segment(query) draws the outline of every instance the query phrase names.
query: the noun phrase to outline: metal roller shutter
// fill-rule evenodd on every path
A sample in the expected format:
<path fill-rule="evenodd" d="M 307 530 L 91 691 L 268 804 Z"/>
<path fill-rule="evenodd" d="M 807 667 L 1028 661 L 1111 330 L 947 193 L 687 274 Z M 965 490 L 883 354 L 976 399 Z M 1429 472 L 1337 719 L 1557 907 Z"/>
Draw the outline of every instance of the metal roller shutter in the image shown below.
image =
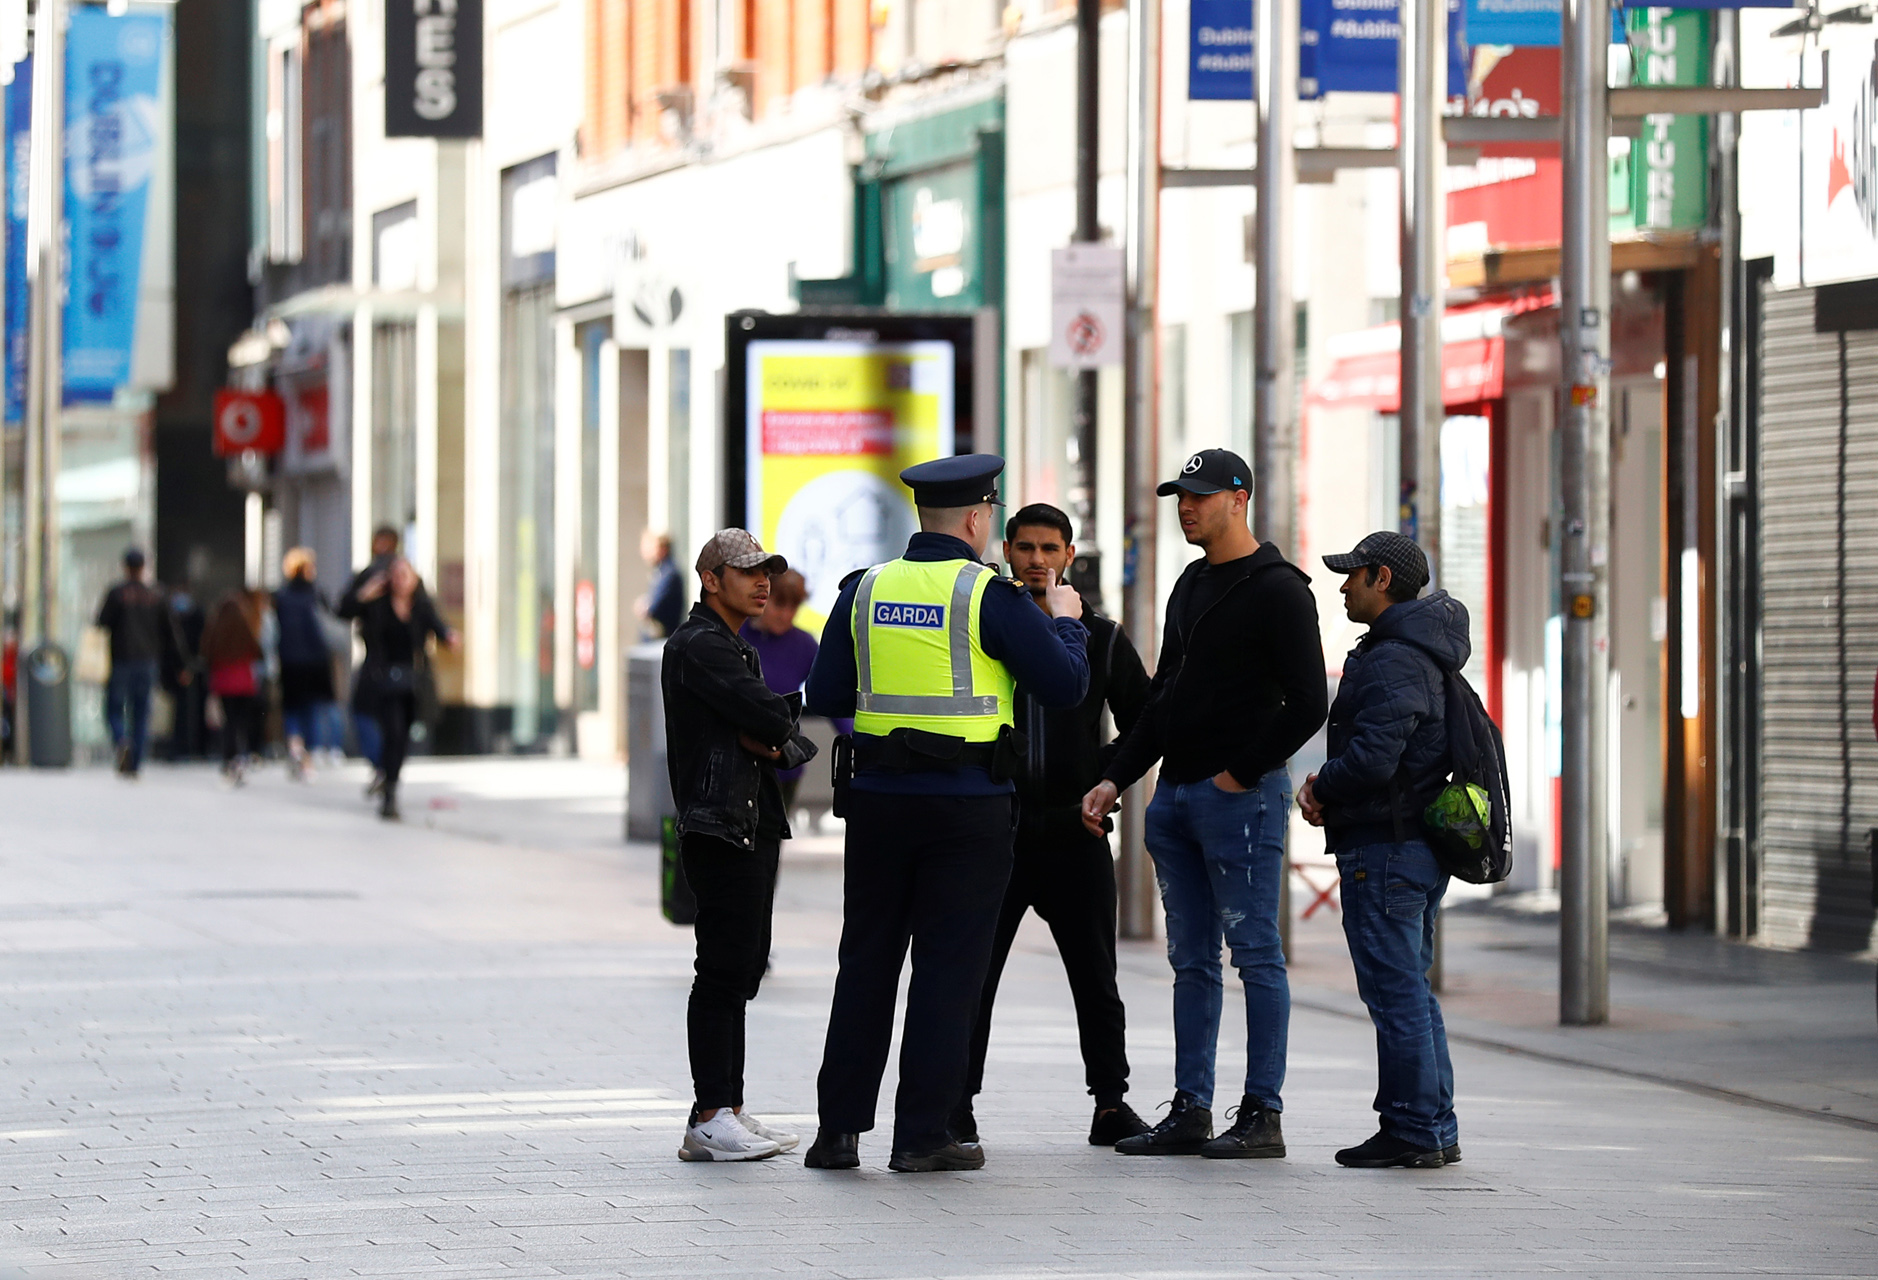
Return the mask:
<path fill-rule="evenodd" d="M 1815 332 L 1815 290 L 1763 291 L 1761 431 L 1762 801 L 1762 940 L 1772 945 L 1861 952 L 1872 946 L 1873 906 L 1868 832 L 1878 825 L 1878 746 L 1872 726 L 1873 682 L 1878 656 L 1878 332 Z"/>

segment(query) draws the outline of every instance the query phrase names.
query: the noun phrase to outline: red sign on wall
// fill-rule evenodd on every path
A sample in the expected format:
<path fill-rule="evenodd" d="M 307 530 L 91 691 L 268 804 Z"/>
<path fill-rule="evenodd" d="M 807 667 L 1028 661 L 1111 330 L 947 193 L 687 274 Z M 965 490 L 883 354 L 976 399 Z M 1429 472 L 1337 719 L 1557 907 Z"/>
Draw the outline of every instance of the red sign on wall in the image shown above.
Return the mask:
<path fill-rule="evenodd" d="M 249 451 L 271 454 L 278 454 L 285 446 L 285 407 L 280 397 L 269 391 L 243 391 L 224 389 L 217 392 L 214 402 L 214 452 L 216 456 L 227 457 Z"/>

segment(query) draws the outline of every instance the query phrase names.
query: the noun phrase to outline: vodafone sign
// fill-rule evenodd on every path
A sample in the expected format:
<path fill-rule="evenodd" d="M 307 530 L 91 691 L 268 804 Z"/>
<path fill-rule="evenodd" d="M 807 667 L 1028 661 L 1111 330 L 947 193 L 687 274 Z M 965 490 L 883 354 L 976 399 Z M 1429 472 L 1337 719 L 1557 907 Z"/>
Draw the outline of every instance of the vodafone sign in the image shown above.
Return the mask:
<path fill-rule="evenodd" d="M 269 454 L 279 453 L 285 446 L 285 419 L 284 404 L 279 396 L 269 391 L 250 392 L 225 389 L 217 392 L 214 403 L 214 454 L 225 457 L 252 451 Z"/>

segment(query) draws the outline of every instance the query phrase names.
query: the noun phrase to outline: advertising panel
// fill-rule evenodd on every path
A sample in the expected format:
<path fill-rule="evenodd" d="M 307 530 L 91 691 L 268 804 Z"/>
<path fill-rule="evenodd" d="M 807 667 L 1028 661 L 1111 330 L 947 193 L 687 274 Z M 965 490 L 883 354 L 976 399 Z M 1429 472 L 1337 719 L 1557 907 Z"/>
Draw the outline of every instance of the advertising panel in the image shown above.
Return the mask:
<path fill-rule="evenodd" d="M 104 7 L 74 6 L 67 34 L 65 208 L 69 245 L 67 296 L 63 317 L 64 403 L 109 402 L 119 387 L 130 384 L 146 258 L 145 235 L 152 186 L 159 184 L 158 167 L 168 156 L 164 76 L 170 35 L 169 8 L 138 10 L 113 17 Z"/>
<path fill-rule="evenodd" d="M 1800 188 L 1789 203 L 1799 208 L 1799 252 L 1790 259 L 1799 265 L 1796 273 L 1777 271 L 1777 276 L 1793 275 L 1798 283 L 1812 284 L 1878 276 L 1878 43 L 1866 28 L 1855 33 L 1835 32 L 1829 48 L 1831 73 L 1826 77 L 1827 97 L 1821 110 L 1801 113 L 1803 156 Z"/>
<path fill-rule="evenodd" d="M 477 138 L 482 135 L 483 81 L 483 33 L 482 0 L 395 0 L 385 6 L 385 57 L 384 90 L 385 136 L 390 137 Z"/>
<path fill-rule="evenodd" d="M 970 317 L 851 317 L 840 323 L 799 315 L 728 317 L 727 425 L 732 433 L 728 461 L 739 468 L 728 514 L 804 575 L 809 593 L 798 624 L 817 634 L 848 573 L 900 556 L 917 525 L 910 492 L 897 478 L 903 468 L 970 448 L 974 325 Z"/>

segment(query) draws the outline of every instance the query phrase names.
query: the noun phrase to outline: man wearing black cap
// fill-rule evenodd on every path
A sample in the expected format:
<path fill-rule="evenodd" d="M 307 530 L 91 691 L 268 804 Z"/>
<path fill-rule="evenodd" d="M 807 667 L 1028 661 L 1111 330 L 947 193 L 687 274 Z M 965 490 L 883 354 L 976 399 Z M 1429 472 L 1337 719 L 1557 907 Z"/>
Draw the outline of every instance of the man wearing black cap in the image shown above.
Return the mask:
<path fill-rule="evenodd" d="M 797 1136 L 772 1130 L 743 1108 L 745 1006 L 756 994 L 769 958 L 773 896 L 781 841 L 791 836 L 775 767 L 795 768 L 813 757 L 816 748 L 798 730 L 799 707 L 764 684 L 758 653 L 737 633 L 745 621 L 764 613 L 773 575 L 788 569 L 784 557 L 767 553 L 747 530 L 727 529 L 709 538 L 696 560 L 702 597 L 666 643 L 661 673 L 669 768 L 685 874 L 697 899 L 695 975 L 686 1016 L 695 1102 L 678 1155 L 686 1161 L 740 1161 L 767 1158 L 797 1145 Z"/>
<path fill-rule="evenodd" d="M 150 705 L 163 657 L 181 657 L 182 640 L 163 590 L 145 582 L 145 555 L 134 545 L 123 552 L 124 580 L 111 588 L 102 600 L 95 624 L 109 632 L 110 672 L 106 688 L 105 715 L 116 754 L 117 773 L 132 780 L 138 776 L 147 743 Z"/>
<path fill-rule="evenodd" d="M 811 714 L 855 718 L 852 780 L 837 778 L 847 824 L 843 930 L 838 973 L 818 1087 L 820 1131 L 804 1162 L 813 1169 L 857 1168 L 859 1133 L 873 1129 L 879 1088 L 890 1046 L 900 970 L 911 943 L 913 962 L 900 1065 L 890 1168 L 903 1173 L 977 1169 L 984 1164 L 983 1150 L 948 1133 L 948 1119 L 963 1095 L 973 1025 L 1012 859 L 1015 804 L 1012 782 L 1024 752 L 1013 725 L 1015 684 L 1044 707 L 1072 707 L 1085 695 L 1088 673 L 1080 598 L 1068 585 L 1049 585 L 1040 611 L 1023 585 L 998 576 L 980 560 L 994 527 L 1000 457 L 969 454 L 910 467 L 900 477 L 912 489 L 921 527 L 902 558 L 848 576 L 831 611 L 805 693 Z"/>
<path fill-rule="evenodd" d="M 1154 859 L 1166 917 L 1169 959 L 1174 971 L 1175 1093 L 1168 1116 L 1154 1129 L 1116 1144 L 1123 1155 L 1201 1154 L 1214 1158 L 1279 1158 L 1286 1154 L 1280 1121 L 1288 1033 L 1289 993 L 1278 919 L 1290 792 L 1286 761 L 1324 722 L 1327 690 L 1315 606 L 1306 578 L 1272 543 L 1258 544 L 1248 526 L 1252 472 L 1234 452 L 1211 448 L 1190 456 L 1179 477 L 1158 487 L 1160 496 L 1176 496 L 1183 535 L 1205 553 L 1182 573 L 1168 599 L 1161 651 L 1147 708 L 1083 803 L 1083 822 L 1095 831 L 1123 791 L 1160 759 L 1160 781 L 1146 815 L 1146 843 Z M 1222 989 L 1220 959 L 1223 940 L 1245 989 L 1247 1033 L 1246 1083 L 1233 1128 L 1215 1139 L 1211 1111 Z"/>
<path fill-rule="evenodd" d="M 1426 978 L 1433 956 L 1435 924 L 1448 879 L 1420 830 L 1419 815 L 1447 783 L 1446 681 L 1464 668 L 1471 652 L 1466 609 L 1443 590 L 1418 599 L 1430 576 L 1422 549 L 1401 533 L 1385 531 L 1366 536 L 1349 554 L 1324 556 L 1326 567 L 1348 576 L 1340 589 L 1349 619 L 1370 627 L 1345 660 L 1342 679 L 1329 716 L 1326 763 L 1302 787 L 1298 803 L 1307 820 L 1325 829 L 1327 848 L 1337 859 L 1341 881 L 1342 916 L 1358 986 L 1377 1031 L 1380 1131 L 1361 1145 L 1336 1152 L 1337 1163 L 1349 1167 L 1436 1168 L 1459 1161 L 1458 1126 L 1452 1109 L 1454 1080 L 1440 1008 Z"/>

